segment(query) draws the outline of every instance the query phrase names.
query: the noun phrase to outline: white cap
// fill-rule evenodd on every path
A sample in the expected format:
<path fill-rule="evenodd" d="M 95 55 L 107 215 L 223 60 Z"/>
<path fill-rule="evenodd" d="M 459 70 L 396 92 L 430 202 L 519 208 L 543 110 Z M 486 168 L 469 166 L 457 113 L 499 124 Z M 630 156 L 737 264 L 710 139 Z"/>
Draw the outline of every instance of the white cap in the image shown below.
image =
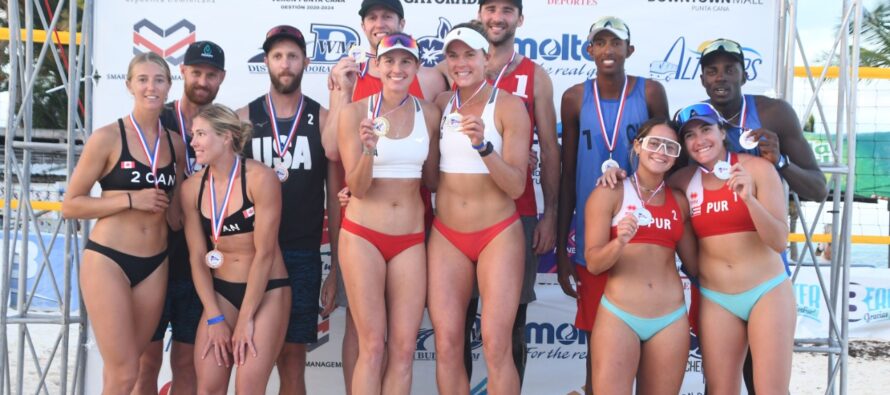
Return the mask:
<path fill-rule="evenodd" d="M 488 41 L 477 31 L 466 27 L 462 27 L 452 30 L 445 36 L 443 49 L 447 51 L 449 44 L 455 41 L 463 42 L 471 48 L 476 50 L 480 49 L 486 52 L 488 51 L 489 45 Z"/>

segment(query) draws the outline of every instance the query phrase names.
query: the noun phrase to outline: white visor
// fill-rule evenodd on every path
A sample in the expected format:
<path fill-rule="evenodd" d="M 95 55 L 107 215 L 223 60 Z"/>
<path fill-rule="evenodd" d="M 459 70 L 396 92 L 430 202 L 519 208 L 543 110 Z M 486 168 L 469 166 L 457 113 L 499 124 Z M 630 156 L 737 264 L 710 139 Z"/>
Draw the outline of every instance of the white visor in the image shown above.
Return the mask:
<path fill-rule="evenodd" d="M 488 41 L 477 31 L 466 27 L 462 27 L 452 30 L 445 36 L 443 49 L 447 51 L 449 44 L 455 41 L 459 41 L 464 43 L 474 50 L 478 50 L 480 49 L 486 52 L 488 51 L 489 45 Z"/>

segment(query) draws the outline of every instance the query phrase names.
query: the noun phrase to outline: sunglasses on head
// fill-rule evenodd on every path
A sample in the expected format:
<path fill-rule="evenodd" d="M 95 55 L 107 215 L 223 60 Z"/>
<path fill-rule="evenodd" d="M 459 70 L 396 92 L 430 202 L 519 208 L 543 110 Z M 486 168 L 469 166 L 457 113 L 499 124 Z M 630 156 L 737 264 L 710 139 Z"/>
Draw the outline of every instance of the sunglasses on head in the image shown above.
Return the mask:
<path fill-rule="evenodd" d="M 385 36 L 379 43 L 378 46 L 378 50 L 393 47 L 398 45 L 410 49 L 418 49 L 416 41 L 410 36 L 405 34 L 399 33 L 396 33 Z"/>
<path fill-rule="evenodd" d="M 609 17 L 601 19 L 592 25 L 590 31 L 597 29 L 603 29 L 609 27 L 618 30 L 629 31 L 627 25 L 620 19 L 613 17 Z"/>
<path fill-rule="evenodd" d="M 743 56 L 743 52 L 742 48 L 740 44 L 734 41 L 727 39 L 718 39 L 711 42 L 703 51 L 702 49 L 701 57 L 705 56 L 721 49 L 726 52 L 736 54 Z"/>
<path fill-rule="evenodd" d="M 285 34 L 297 37 L 303 40 L 303 35 L 299 29 L 289 26 L 278 26 L 274 28 L 267 32 L 266 37 L 268 38 L 277 35 L 281 34 Z"/>
<path fill-rule="evenodd" d="M 683 108 L 675 114 L 675 121 L 682 125 L 684 124 L 694 117 L 711 117 L 723 123 L 722 117 L 719 113 L 713 106 L 708 103 L 696 103 Z"/>
<path fill-rule="evenodd" d="M 656 136 L 646 136 L 641 141 L 641 148 L 652 153 L 657 153 L 660 151 L 667 156 L 675 158 L 680 156 L 681 147 L 678 142 L 667 138 Z"/>

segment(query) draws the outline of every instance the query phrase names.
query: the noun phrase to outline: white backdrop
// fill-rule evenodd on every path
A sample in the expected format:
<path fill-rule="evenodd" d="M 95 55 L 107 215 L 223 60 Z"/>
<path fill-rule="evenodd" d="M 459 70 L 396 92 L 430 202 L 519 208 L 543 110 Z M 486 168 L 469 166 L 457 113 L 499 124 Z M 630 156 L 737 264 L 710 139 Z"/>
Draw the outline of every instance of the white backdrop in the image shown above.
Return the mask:
<path fill-rule="evenodd" d="M 311 62 L 303 80 L 304 93 L 322 103 L 327 104 L 326 76 L 331 66 L 354 41 L 367 47 L 357 13 L 361 0 L 97 0 L 94 63 L 100 78 L 94 94 L 94 125 L 104 125 L 128 113 L 133 106 L 124 84 L 128 62 L 134 53 L 153 50 L 169 61 L 175 80 L 168 99 L 181 97 L 182 86 L 178 68 L 188 43 L 198 40 L 211 40 L 221 45 L 226 53 L 227 75 L 217 101 L 237 109 L 268 90 L 269 84 L 260 49 L 266 30 L 278 24 L 293 24 L 305 34 Z M 778 2 L 759 0 L 736 1 L 731 4 L 683 3 L 660 0 L 526 0 L 524 9 L 525 23 L 517 32 L 517 51 L 542 65 L 551 75 L 558 115 L 562 91 L 593 76 L 596 68 L 584 50 L 589 25 L 598 18 L 612 14 L 628 22 L 635 51 L 625 66 L 631 74 L 659 79 L 666 87 L 672 110 L 705 97 L 699 81 L 698 57 L 703 43 L 722 36 L 740 41 L 745 48 L 749 81 L 744 88 L 747 93 L 773 93 L 776 70 Z M 586 343 L 573 326 L 575 303 L 560 292 L 553 274 L 539 274 L 537 289 L 539 301 L 529 306 L 529 352 L 524 394 L 582 393 Z M 478 9 L 477 0 L 403 0 L 407 31 L 420 41 L 422 59 L 430 65 L 441 59 L 442 39 L 452 25 L 473 19 Z M 343 313 L 341 309 L 328 318 L 319 318 L 319 341 L 309 354 L 307 380 L 311 393 L 343 393 L 339 344 L 342 337 Z M 434 393 L 434 345 L 431 326 L 426 320 L 417 338 L 414 393 Z M 694 340 L 683 393 L 702 393 L 701 366 Z M 87 393 L 96 393 L 101 384 L 101 359 L 95 347 L 90 348 Z M 471 394 L 486 393 L 486 380 L 479 341 L 474 342 L 475 366 Z M 554 273 L 552 256 L 542 258 L 539 273 Z M 165 367 L 161 382 L 169 379 L 169 368 Z M 276 389 L 275 373 L 269 389 Z"/>

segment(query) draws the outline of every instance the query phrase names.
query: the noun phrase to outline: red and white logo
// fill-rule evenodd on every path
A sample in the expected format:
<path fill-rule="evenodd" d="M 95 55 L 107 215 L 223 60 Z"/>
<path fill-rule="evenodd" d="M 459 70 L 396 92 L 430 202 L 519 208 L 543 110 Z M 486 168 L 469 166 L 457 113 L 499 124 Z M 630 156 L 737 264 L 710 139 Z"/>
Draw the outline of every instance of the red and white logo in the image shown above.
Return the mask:
<path fill-rule="evenodd" d="M 174 66 L 181 64 L 184 59 L 185 53 L 188 46 L 196 41 L 196 26 L 188 20 L 183 19 L 166 28 L 162 28 L 151 21 L 147 19 L 143 19 L 133 25 L 133 36 L 134 52 L 138 54 L 150 51 L 156 53 Z"/>
<path fill-rule="evenodd" d="M 134 169 L 135 167 L 135 162 L 133 161 L 122 161 L 120 164 L 120 168 L 123 169 Z"/>
<path fill-rule="evenodd" d="M 244 218 L 249 218 L 253 216 L 254 216 L 255 212 L 254 207 L 251 207 L 242 211 Z"/>

